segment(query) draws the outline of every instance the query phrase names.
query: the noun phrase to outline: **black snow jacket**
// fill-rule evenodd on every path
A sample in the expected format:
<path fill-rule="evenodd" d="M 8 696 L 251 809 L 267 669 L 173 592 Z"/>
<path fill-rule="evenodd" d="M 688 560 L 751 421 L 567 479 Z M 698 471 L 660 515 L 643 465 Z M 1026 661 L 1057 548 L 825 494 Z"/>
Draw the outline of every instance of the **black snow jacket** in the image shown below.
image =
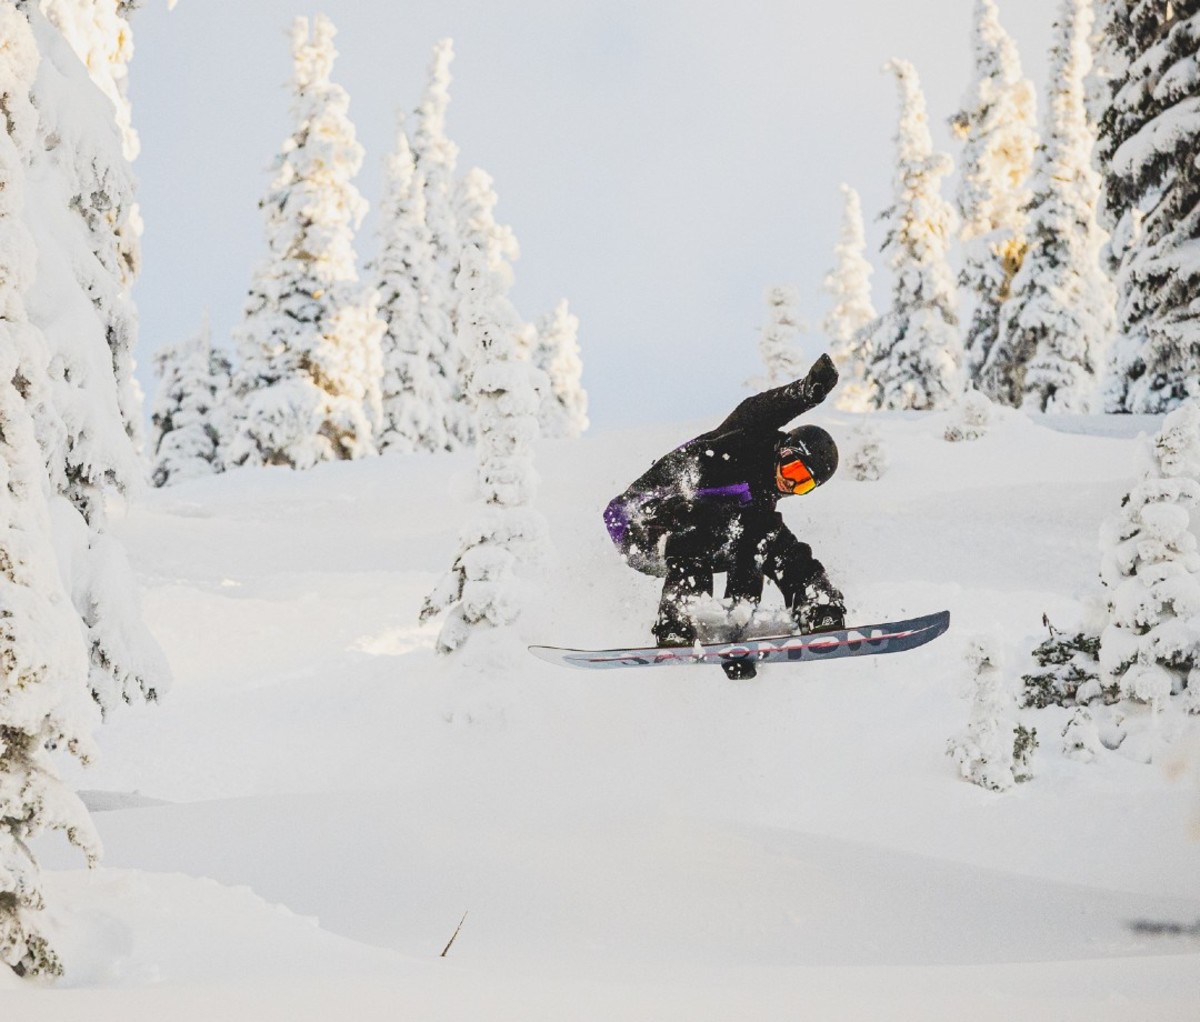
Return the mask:
<path fill-rule="evenodd" d="M 671 536 L 671 553 L 707 558 L 715 570 L 727 570 L 737 548 L 744 549 L 783 524 L 775 506 L 783 495 L 775 483 L 776 458 L 785 425 L 822 402 L 838 377 L 829 356 L 821 356 L 804 379 L 748 397 L 717 427 L 689 441 L 662 457 L 607 506 L 604 517 L 610 535 L 631 566 L 648 574 L 665 575 L 666 539 Z"/>

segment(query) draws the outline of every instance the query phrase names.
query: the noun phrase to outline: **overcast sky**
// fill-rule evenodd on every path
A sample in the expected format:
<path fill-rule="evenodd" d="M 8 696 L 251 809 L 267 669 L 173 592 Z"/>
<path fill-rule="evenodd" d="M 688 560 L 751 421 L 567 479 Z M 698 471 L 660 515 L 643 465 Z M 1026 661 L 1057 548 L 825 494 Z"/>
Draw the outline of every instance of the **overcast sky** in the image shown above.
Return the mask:
<path fill-rule="evenodd" d="M 581 320 L 580 338 L 594 429 L 668 420 L 721 418 L 744 394 L 743 381 L 759 371 L 757 344 L 767 286 L 788 282 L 801 289 L 809 358 L 821 350 L 816 329 L 828 306 L 819 284 L 830 265 L 841 211 L 839 182 L 851 183 L 862 195 L 874 263 L 882 231 L 873 218 L 888 202 L 898 102 L 894 82 L 879 69 L 893 55 L 913 60 L 924 82 L 937 144 L 958 156 L 944 125 L 969 84 L 971 0 L 742 0 L 736 3 L 666 0 L 328 0 L 317 8 L 282 0 L 184 0 L 175 7 L 148 5 L 135 14 L 131 94 L 143 151 L 135 164 L 145 225 L 144 268 L 135 292 L 141 313 L 140 377 L 151 395 L 150 353 L 196 332 L 207 310 L 217 343 L 229 343 L 254 268 L 266 250 L 258 202 L 268 185 L 270 164 L 289 132 L 290 24 L 296 15 L 327 14 L 338 28 L 335 78 L 351 95 L 351 115 L 368 156 L 356 184 L 373 206 L 380 196 L 383 160 L 393 145 L 396 110 L 417 105 L 434 42 L 448 36 L 456 44 L 448 132 L 461 148 L 460 172 L 478 165 L 495 177 L 499 219 L 512 226 L 522 247 L 513 297 L 524 318 L 535 319 L 565 296 Z M 1000 0 L 1001 15 L 1041 96 L 1054 3 L 1049 0 Z M 358 237 L 360 261 L 376 252 L 372 215 Z M 876 272 L 876 305 L 886 305 L 886 273 Z"/>

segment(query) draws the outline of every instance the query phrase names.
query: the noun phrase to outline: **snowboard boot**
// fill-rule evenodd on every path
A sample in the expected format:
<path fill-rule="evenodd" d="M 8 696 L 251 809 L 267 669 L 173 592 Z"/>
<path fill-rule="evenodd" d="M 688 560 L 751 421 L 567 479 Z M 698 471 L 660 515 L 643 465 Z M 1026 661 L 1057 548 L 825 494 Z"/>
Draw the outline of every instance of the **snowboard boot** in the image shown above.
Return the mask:
<path fill-rule="evenodd" d="M 664 599 L 651 630 L 658 647 L 672 647 L 693 646 L 698 640 L 698 629 L 687 612 L 680 603 Z"/>
<path fill-rule="evenodd" d="M 829 580 L 827 575 L 822 571 L 807 581 L 803 586 L 799 605 L 793 607 L 793 613 L 801 634 L 809 634 L 845 628 L 845 607 L 843 594 Z"/>
<path fill-rule="evenodd" d="M 685 647 L 694 645 L 697 640 L 697 632 L 695 628 L 690 622 L 678 619 L 671 615 L 660 615 L 651 630 L 653 636 L 658 647 Z"/>

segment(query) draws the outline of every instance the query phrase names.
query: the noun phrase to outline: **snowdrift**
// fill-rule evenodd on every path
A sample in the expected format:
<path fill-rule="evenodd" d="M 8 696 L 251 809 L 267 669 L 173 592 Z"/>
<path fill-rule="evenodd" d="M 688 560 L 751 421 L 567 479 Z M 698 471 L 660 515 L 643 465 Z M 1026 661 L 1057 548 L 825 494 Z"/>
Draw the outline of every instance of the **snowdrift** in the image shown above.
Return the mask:
<path fill-rule="evenodd" d="M 419 603 L 450 563 L 458 529 L 472 517 L 470 456 L 388 457 L 310 470 L 245 470 L 144 495 L 116 528 L 142 581 L 147 619 L 171 660 L 177 684 L 158 706 L 125 708 L 100 734 L 103 761 L 69 779 L 85 792 L 106 847 L 105 866 L 89 875 L 56 840 L 42 843 L 53 934 L 68 972 L 56 989 L 37 989 L 0 974 L 5 1017 L 32 1019 L 391 1018 L 864 1018 L 1195 1019 L 1200 1004 L 1200 739 L 1195 721 L 1163 716 L 1149 765 L 1113 751 L 1086 765 L 1061 754 L 1062 709 L 1021 711 L 1040 739 L 1032 781 L 998 796 L 962 781 L 944 749 L 966 722 L 964 640 L 991 635 L 1015 676 L 1042 635 L 1042 613 L 1068 626 L 1099 591 L 1097 531 L 1135 475 L 1134 434 L 1154 420 L 1002 417 L 981 440 L 947 444 L 944 415 L 875 415 L 890 468 L 874 483 L 842 477 L 780 508 L 846 592 L 852 621 L 882 620 L 950 608 L 952 631 L 926 648 L 897 656 L 765 667 L 754 682 L 731 683 L 715 668 L 587 673 L 557 669 L 526 654 L 529 641 L 593 648 L 647 640 L 657 584 L 623 567 L 608 542 L 599 513 L 657 455 L 707 427 L 699 422 L 541 445 L 539 508 L 549 520 L 557 558 L 531 585 L 515 636 L 485 636 L 450 658 L 433 654 L 438 624 L 416 625 Z M 850 436 L 855 415 L 812 415 L 840 439 Z"/>

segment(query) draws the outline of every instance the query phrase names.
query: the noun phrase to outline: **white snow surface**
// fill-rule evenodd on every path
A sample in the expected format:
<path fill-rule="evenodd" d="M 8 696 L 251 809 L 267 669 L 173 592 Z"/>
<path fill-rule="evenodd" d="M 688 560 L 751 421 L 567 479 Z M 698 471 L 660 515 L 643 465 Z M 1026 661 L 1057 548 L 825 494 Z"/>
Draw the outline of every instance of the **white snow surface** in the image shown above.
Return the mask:
<path fill-rule="evenodd" d="M 55 988 L 33 986 L 0 969 L 0 1018 L 34 1020 L 487 1019 L 1194 1019 L 1200 1015 L 1200 726 L 1181 717 L 1148 766 L 1103 748 L 1090 764 L 1062 754 L 1066 710 L 1020 711 L 1040 739 L 1031 781 L 998 794 L 964 782 L 944 748 L 970 716 L 967 640 L 986 635 L 1015 673 L 1043 634 L 1043 611 L 1066 629 L 1098 591 L 1098 530 L 1137 474 L 1136 443 L 1081 415 L 1065 433 L 1013 411 L 971 443 L 945 443 L 946 413 L 872 415 L 888 450 L 888 473 L 871 483 L 844 476 L 780 508 L 846 592 L 852 620 L 864 623 L 949 608 L 951 632 L 920 650 L 891 656 L 767 666 L 753 682 L 731 682 L 708 666 L 596 673 L 559 669 L 499 641 L 493 658 L 434 655 L 439 623 L 415 624 L 421 601 L 449 561 L 472 510 L 472 455 L 393 455 L 309 470 L 245 469 L 144 494 L 114 526 L 141 578 L 146 617 L 170 658 L 177 683 L 160 705 L 126 707 L 99 734 L 102 758 L 88 771 L 64 763 L 90 806 L 107 852 L 102 868 L 89 873 L 60 839 L 41 841 L 50 935 L 68 972 Z M 558 551 L 515 628 L 520 641 L 596 647 L 647 643 L 657 583 L 626 568 L 608 543 L 600 512 L 654 458 L 712 425 L 701 422 L 541 443 L 539 503 Z M 861 416 L 829 412 L 809 417 L 846 442 Z"/>

